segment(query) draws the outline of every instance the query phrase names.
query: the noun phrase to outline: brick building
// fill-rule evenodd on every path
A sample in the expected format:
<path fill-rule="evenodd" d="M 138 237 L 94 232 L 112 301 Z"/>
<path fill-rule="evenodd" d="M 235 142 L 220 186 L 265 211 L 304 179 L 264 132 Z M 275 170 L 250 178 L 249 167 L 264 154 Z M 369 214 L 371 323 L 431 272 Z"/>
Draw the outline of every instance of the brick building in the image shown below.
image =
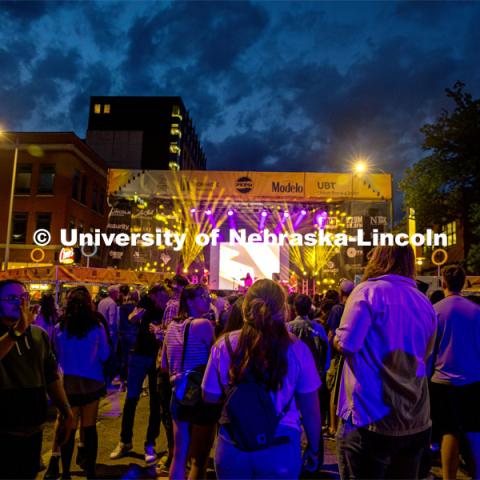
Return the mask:
<path fill-rule="evenodd" d="M 0 137 L 0 257 L 3 269 L 4 265 L 11 185 L 12 183 L 15 146 L 18 145 L 18 152 L 10 245 L 9 268 L 39 265 L 50 265 L 56 262 L 60 248 L 60 228 L 76 228 L 86 233 L 96 228 L 104 229 L 107 217 L 107 169 L 104 160 L 72 132 L 49 133 L 45 132 L 9 132 Z M 32 250 L 37 247 L 32 240 L 33 233 L 40 228 L 50 231 L 52 239 L 49 245 L 42 248 L 44 255 L 37 250 L 33 255 L 37 262 L 32 261 Z M 91 258 L 91 266 L 100 265 L 100 256 Z"/>

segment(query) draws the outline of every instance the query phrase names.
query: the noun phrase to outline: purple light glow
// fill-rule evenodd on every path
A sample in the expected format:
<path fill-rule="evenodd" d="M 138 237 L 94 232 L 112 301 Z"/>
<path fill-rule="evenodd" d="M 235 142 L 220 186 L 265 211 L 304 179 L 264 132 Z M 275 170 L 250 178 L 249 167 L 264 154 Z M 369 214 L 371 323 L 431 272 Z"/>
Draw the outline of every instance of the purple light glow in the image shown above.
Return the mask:
<path fill-rule="evenodd" d="M 211 209 L 208 209 L 205 211 L 206 215 L 211 215 L 212 213 Z"/>
<path fill-rule="evenodd" d="M 262 211 L 261 214 L 262 217 L 266 217 L 268 215 L 266 211 Z"/>
<path fill-rule="evenodd" d="M 324 211 L 317 213 L 315 216 L 315 223 L 322 229 L 323 229 L 327 226 L 326 225 L 328 217 L 328 213 L 325 211 Z"/>
<path fill-rule="evenodd" d="M 229 209 L 231 210 L 228 210 L 227 215 L 230 216 L 234 215 L 234 214 L 233 210 Z"/>
<path fill-rule="evenodd" d="M 304 209 L 303 208 L 300 212 L 300 213 L 296 218 L 293 224 L 293 229 L 296 230 L 296 229 L 302 222 L 307 214 L 307 211 Z"/>

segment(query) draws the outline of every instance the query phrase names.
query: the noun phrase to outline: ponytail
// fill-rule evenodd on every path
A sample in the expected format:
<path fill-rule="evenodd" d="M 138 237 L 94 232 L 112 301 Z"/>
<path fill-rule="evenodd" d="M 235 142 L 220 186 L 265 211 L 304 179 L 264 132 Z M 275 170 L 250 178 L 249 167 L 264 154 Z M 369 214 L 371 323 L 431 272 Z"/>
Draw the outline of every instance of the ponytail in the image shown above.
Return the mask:
<path fill-rule="evenodd" d="M 234 383 L 239 381 L 248 373 L 252 374 L 260 381 L 265 382 L 269 390 L 275 391 L 281 388 L 288 368 L 287 353 L 291 340 L 286 327 L 286 297 L 285 292 L 281 286 L 273 281 L 264 279 L 258 281 L 249 289 L 243 304 L 243 314 L 244 324 L 241 331 L 237 348 L 229 372 L 230 378 Z"/>

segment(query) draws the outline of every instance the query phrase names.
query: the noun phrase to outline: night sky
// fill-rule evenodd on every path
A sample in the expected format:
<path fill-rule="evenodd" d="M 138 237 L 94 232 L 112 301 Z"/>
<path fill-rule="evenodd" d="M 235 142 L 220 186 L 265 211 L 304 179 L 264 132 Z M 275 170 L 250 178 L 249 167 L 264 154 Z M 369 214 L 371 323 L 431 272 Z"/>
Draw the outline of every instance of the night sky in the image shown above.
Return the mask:
<path fill-rule="evenodd" d="M 465 82 L 467 91 L 480 96 L 480 3 L 388 2 L 208 2 L 101 2 L 0 2 L 0 122 L 5 129 L 31 131 L 74 131 L 83 139 L 86 130 L 89 96 L 94 95 L 180 95 L 189 111 L 206 153 L 210 169 L 321 171 L 347 171 L 356 155 L 368 156 L 371 164 L 400 176 L 404 168 L 421 157 L 419 126 L 434 119 L 448 104 L 443 90 L 458 80 Z"/>

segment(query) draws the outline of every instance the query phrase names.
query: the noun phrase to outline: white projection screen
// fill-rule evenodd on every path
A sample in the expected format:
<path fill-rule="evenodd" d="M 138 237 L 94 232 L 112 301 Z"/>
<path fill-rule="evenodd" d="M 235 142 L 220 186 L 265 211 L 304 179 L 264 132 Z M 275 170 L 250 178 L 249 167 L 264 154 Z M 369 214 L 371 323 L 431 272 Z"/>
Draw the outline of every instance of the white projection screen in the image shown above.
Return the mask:
<path fill-rule="evenodd" d="M 251 243 L 243 245 L 224 243 L 220 243 L 219 254 L 218 288 L 224 290 L 236 290 L 239 285 L 243 286 L 243 279 L 249 272 L 254 280 L 265 278 L 271 279 L 274 273 L 280 273 L 280 246 L 260 243 Z"/>

